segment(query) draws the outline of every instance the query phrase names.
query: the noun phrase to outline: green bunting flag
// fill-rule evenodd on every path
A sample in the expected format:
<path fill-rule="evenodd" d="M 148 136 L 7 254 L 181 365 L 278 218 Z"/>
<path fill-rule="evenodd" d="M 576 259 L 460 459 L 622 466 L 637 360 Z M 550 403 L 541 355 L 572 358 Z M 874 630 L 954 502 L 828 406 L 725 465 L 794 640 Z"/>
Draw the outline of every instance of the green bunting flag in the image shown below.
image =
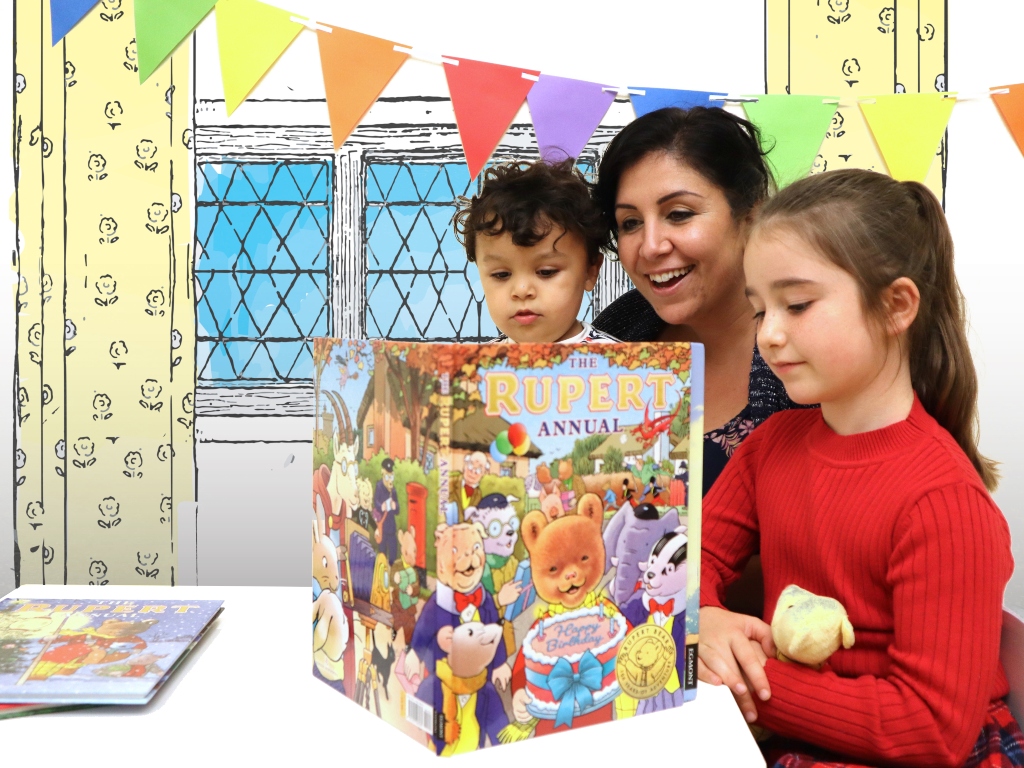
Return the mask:
<path fill-rule="evenodd" d="M 135 23 L 140 83 L 145 82 L 152 73 L 213 8 L 218 0 L 135 0 Z"/>
<path fill-rule="evenodd" d="M 745 102 L 743 105 L 749 120 L 760 129 L 762 146 L 766 152 L 778 189 L 808 175 L 837 107 L 838 99 L 834 97 L 810 95 L 768 94 L 748 98 L 757 98 L 757 102 Z"/>

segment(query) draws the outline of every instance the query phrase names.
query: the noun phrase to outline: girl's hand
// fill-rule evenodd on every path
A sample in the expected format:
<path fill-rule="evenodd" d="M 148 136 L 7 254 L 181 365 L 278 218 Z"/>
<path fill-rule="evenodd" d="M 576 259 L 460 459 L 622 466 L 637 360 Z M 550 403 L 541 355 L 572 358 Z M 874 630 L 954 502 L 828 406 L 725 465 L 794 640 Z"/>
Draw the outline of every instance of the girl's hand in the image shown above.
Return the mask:
<path fill-rule="evenodd" d="M 761 701 L 770 698 L 770 687 L 763 668 L 768 657 L 774 658 L 776 654 L 770 626 L 759 619 L 712 606 L 700 608 L 700 629 L 698 655 L 698 678 L 714 685 L 726 684 L 733 694 L 746 720 L 751 723 L 757 719 L 757 713 L 752 691 L 756 691 Z"/>

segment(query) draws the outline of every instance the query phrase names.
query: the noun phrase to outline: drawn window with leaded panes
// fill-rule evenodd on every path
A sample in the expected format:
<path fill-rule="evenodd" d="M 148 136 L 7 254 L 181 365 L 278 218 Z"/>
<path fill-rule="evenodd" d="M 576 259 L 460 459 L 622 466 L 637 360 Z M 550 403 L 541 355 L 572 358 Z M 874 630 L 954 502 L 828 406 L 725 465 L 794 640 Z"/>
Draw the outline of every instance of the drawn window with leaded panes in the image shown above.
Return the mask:
<path fill-rule="evenodd" d="M 197 370 L 199 384 L 227 386 L 285 383 L 313 379 L 312 338 L 331 334 L 330 289 L 333 161 L 327 159 L 262 162 L 224 161 L 197 164 L 196 260 L 197 302 Z"/>
<path fill-rule="evenodd" d="M 373 161 L 366 165 L 366 205 L 364 214 L 366 266 L 365 328 L 368 337 L 385 337 L 398 340 L 417 340 L 479 342 L 494 338 L 499 334 L 487 310 L 476 264 L 469 263 L 451 225 L 458 196 L 477 193 L 480 182 L 471 182 L 465 162 L 419 163 L 400 161 Z M 581 316 L 588 321 L 593 315 L 592 294 L 586 294 Z M 584 173 L 593 173 L 593 161 L 580 161 L 579 166 Z"/>

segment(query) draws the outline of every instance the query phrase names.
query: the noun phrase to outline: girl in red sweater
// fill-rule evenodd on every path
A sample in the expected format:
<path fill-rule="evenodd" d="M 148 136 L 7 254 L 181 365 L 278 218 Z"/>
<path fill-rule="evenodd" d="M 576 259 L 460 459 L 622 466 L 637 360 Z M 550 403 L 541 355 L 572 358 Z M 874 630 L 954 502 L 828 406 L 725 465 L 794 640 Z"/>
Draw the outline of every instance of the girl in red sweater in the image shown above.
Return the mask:
<path fill-rule="evenodd" d="M 1009 689 L 999 661 L 1002 597 L 1013 567 L 1007 523 L 989 495 L 997 481 L 994 465 L 977 450 L 977 379 L 966 337 L 963 298 L 954 275 L 952 242 L 942 209 L 927 187 L 866 171 L 850 170 L 817 175 L 794 183 L 763 205 L 743 258 L 748 292 L 758 323 L 757 340 L 761 353 L 794 402 L 821 405 L 820 409 L 786 411 L 771 417 L 740 446 L 703 503 L 699 678 L 731 687 L 746 717 L 775 733 L 785 749 L 776 766 L 836 765 L 1017 766 L 1024 764 L 1024 740 L 1003 699 Z M 762 555 L 766 619 L 773 614 L 780 592 L 791 583 L 844 604 L 857 635 L 854 647 L 836 652 L 821 671 L 776 660 L 769 625 L 759 618 L 732 613 L 721 607 L 725 590 L 756 551 Z"/>

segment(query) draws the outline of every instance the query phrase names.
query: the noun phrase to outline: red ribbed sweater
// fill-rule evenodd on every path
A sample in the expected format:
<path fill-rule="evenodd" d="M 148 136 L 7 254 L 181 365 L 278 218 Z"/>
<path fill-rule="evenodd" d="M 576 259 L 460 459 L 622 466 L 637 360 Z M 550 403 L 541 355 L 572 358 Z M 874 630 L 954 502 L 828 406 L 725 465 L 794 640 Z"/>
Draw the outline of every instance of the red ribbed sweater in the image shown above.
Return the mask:
<path fill-rule="evenodd" d="M 772 695 L 768 702 L 756 702 L 761 726 L 866 761 L 928 766 L 961 765 L 980 733 L 989 701 L 1007 695 L 1008 686 L 999 662 L 1002 598 L 1013 567 L 1008 526 L 964 452 L 916 399 L 908 419 L 878 431 L 839 437 L 826 424 L 819 410 L 792 410 L 776 414 L 755 430 L 735 453 L 703 503 L 701 605 L 721 606 L 726 586 L 738 576 L 750 555 L 760 550 L 765 580 L 765 620 L 769 622 L 781 591 L 791 583 L 844 604 L 856 633 L 855 647 L 836 651 L 822 671 L 769 659 L 766 669 Z"/>

